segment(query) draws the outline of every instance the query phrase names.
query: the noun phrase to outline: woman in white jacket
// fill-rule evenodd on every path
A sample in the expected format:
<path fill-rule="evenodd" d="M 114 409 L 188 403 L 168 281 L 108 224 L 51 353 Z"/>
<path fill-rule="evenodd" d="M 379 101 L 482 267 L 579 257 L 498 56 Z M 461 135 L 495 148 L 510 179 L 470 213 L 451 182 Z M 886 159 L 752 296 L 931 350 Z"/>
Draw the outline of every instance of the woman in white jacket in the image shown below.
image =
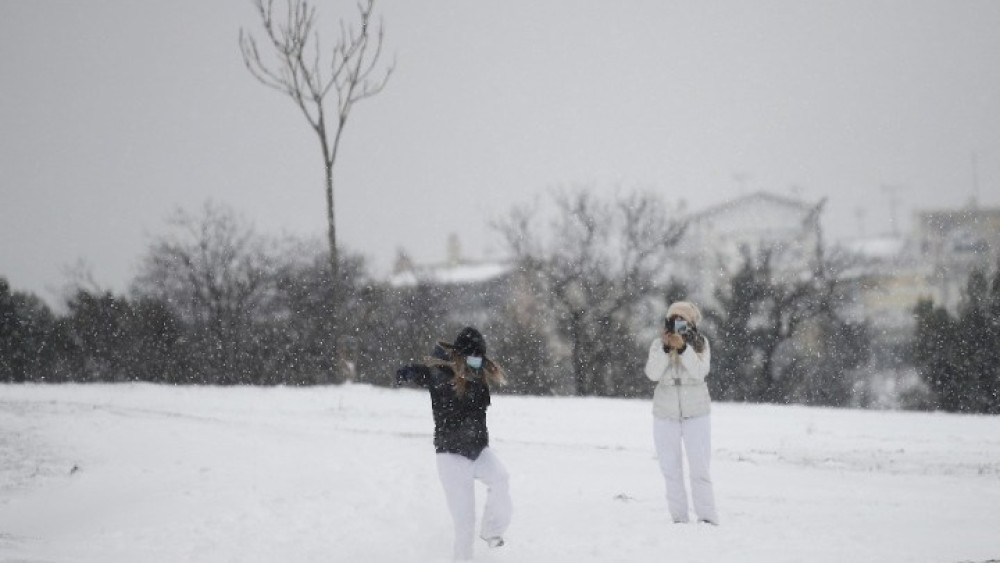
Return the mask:
<path fill-rule="evenodd" d="M 705 378 L 709 374 L 711 356 L 708 341 L 696 328 L 701 319 L 701 313 L 694 304 L 682 301 L 671 304 L 667 312 L 664 332 L 650 346 L 645 372 L 649 379 L 656 382 L 653 401 L 654 427 L 654 440 L 661 470 L 665 479 L 668 508 L 675 523 L 689 522 L 688 501 L 683 475 L 682 447 L 687 456 L 692 499 L 697 521 L 718 525 L 719 521 L 715 506 L 713 486 L 710 474 L 711 441 L 710 398 Z"/>

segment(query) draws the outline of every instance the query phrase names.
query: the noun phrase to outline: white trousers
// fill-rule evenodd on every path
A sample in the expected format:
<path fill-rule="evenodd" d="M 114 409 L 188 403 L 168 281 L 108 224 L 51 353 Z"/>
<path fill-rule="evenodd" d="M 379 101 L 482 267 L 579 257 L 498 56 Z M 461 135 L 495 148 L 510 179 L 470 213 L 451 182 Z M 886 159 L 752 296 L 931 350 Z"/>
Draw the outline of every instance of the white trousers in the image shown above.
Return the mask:
<path fill-rule="evenodd" d="M 472 559 L 475 530 L 475 479 L 483 482 L 488 489 L 482 520 L 480 538 L 502 537 L 510 522 L 512 513 L 508 472 L 490 448 L 485 448 L 475 461 L 460 455 L 445 453 L 437 454 L 437 468 L 454 524 L 454 559 L 459 560 Z"/>
<path fill-rule="evenodd" d="M 674 522 L 687 522 L 689 518 L 688 511 L 688 498 L 684 482 L 683 453 L 687 456 L 692 501 L 697 518 L 719 524 L 715 506 L 713 485 L 710 474 L 711 440 L 711 427 L 709 414 L 682 420 L 654 417 L 653 434 L 661 471 L 665 480 L 668 507 Z"/>

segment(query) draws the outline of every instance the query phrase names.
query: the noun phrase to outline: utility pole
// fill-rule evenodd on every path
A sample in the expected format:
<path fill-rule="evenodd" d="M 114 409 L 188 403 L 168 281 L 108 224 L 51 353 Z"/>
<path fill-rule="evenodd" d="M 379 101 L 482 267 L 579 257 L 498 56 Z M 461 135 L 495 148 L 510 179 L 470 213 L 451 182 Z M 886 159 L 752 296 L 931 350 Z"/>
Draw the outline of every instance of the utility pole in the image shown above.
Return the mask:
<path fill-rule="evenodd" d="M 882 185 L 881 190 L 887 194 L 889 206 L 891 227 L 891 233 L 894 238 L 899 238 L 898 220 L 897 213 L 899 204 L 901 201 L 898 192 L 907 189 L 907 186 L 895 185 Z"/>
<path fill-rule="evenodd" d="M 971 207 L 974 208 L 978 206 L 979 192 L 979 187 L 978 156 L 977 152 L 973 151 L 971 156 L 972 172 L 972 185 L 973 191 L 971 203 Z"/>

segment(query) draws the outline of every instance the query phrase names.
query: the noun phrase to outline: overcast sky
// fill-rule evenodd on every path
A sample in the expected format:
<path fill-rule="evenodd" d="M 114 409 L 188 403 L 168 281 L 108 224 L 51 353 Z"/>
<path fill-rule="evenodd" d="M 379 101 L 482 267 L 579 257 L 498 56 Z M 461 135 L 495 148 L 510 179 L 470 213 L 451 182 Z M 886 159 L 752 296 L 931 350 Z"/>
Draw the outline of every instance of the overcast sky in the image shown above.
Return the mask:
<path fill-rule="evenodd" d="M 396 70 L 384 93 L 355 107 L 337 166 L 338 233 L 344 248 L 370 256 L 375 273 L 386 273 L 399 247 L 419 261 L 443 261 L 448 233 L 458 232 L 468 257 L 498 256 L 503 249 L 486 221 L 552 187 L 585 185 L 604 190 L 645 188 L 697 210 L 758 189 L 815 201 L 828 196 L 825 220 L 831 238 L 891 231 L 888 185 L 899 186 L 901 229 L 915 209 L 966 206 L 978 178 L 980 204 L 1000 205 L 1000 1 L 650 1 L 508 0 L 501 2 L 380 0 L 387 36 L 387 62 L 395 56 Z M 196 211 L 208 199 L 231 206 L 264 232 L 320 237 L 325 229 L 321 158 L 316 138 L 290 100 L 256 82 L 244 68 L 238 46 L 239 28 L 259 31 L 250 0 L 94 1 L 0 0 L 0 272 L 14 288 L 56 300 L 68 267 L 83 259 L 100 285 L 124 292 L 151 237 L 166 231 L 165 219 L 175 207 Z M 355 1 L 317 2 L 330 32 L 339 17 L 354 17 Z"/>

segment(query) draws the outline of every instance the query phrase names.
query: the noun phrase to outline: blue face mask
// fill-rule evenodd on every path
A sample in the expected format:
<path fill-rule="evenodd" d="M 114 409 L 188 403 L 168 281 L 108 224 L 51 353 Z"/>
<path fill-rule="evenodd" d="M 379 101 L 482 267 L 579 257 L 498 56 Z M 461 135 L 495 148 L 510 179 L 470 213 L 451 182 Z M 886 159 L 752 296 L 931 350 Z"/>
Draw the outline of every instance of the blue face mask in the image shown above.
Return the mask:
<path fill-rule="evenodd" d="M 477 370 L 481 368 L 483 364 L 483 357 L 475 356 L 466 356 L 466 362 L 467 366 L 473 369 Z"/>

